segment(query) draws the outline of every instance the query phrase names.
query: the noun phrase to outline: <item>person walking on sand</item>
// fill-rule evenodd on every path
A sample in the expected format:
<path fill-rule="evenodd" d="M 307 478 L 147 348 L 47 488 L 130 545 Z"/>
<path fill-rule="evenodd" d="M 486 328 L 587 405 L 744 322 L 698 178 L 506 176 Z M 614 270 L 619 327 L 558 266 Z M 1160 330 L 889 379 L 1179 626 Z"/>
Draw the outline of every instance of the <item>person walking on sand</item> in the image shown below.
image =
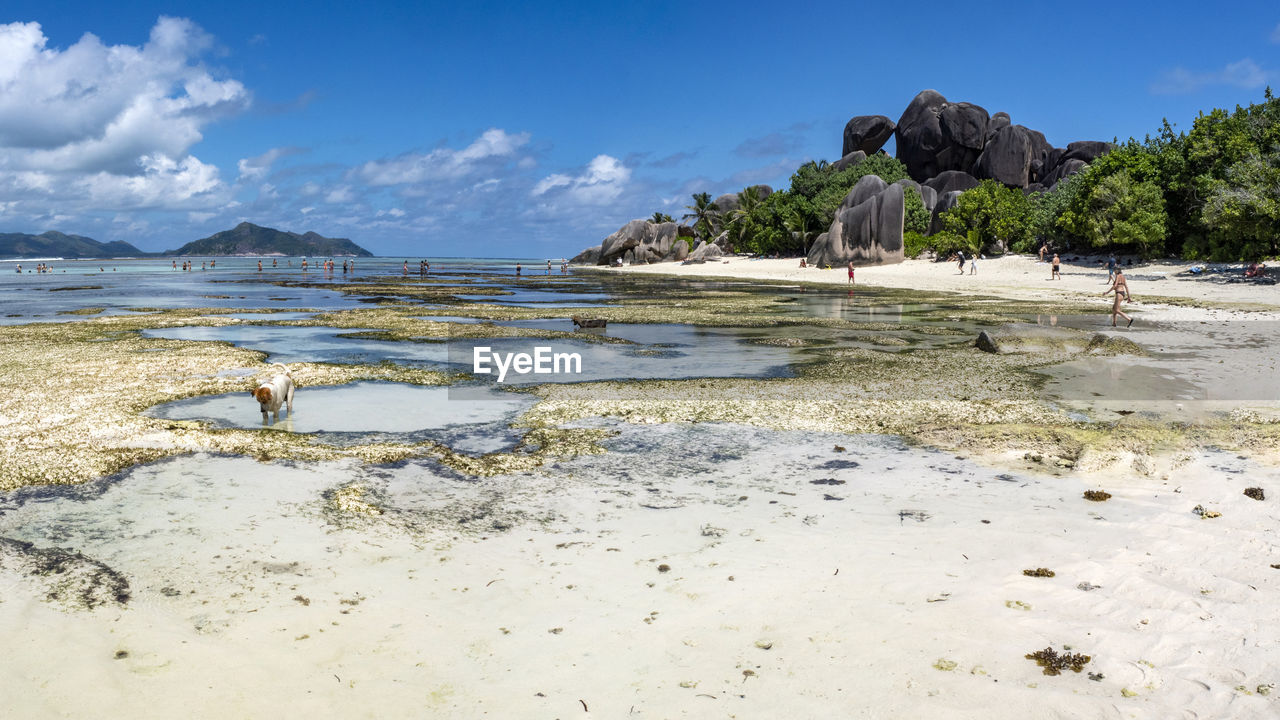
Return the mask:
<path fill-rule="evenodd" d="M 1124 317 L 1127 321 L 1126 327 L 1131 327 L 1133 318 L 1124 313 L 1121 309 L 1121 303 L 1130 300 L 1130 294 L 1127 285 L 1127 281 L 1124 277 L 1123 272 L 1118 269 L 1110 287 L 1103 294 L 1104 297 L 1113 292 L 1115 293 L 1111 315 L 1113 323 L 1113 327 L 1117 326 L 1117 317 Z"/>
<path fill-rule="evenodd" d="M 1113 282 L 1118 268 L 1118 264 L 1114 254 L 1110 254 L 1107 266 L 1108 272 L 1107 284 Z"/>
<path fill-rule="evenodd" d="M 965 254 L 961 251 L 957 251 L 958 262 L 959 274 L 963 276 L 965 269 Z"/>
<path fill-rule="evenodd" d="M 847 268 L 848 282 L 849 285 L 855 284 L 855 269 L 854 265 L 852 261 L 850 261 Z"/>
<path fill-rule="evenodd" d="M 1052 259 L 1051 272 L 1051 276 L 1050 280 L 1056 279 L 1061 280 L 1060 269 L 1060 257 L 1056 252 Z"/>

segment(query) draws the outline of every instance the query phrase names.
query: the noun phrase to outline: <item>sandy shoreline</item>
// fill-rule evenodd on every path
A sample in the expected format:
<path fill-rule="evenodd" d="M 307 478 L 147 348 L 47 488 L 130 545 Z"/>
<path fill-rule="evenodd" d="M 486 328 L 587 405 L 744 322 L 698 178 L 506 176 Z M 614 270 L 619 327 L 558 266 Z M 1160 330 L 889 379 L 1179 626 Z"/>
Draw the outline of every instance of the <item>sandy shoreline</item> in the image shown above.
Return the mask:
<path fill-rule="evenodd" d="M 958 274 L 956 264 L 918 259 L 899 264 L 856 268 L 856 286 L 911 289 L 987 295 L 1020 300 L 1095 300 L 1102 307 L 1108 302 L 1101 296 L 1107 286 L 1106 267 L 1093 262 L 1063 263 L 1060 280 L 1049 280 L 1050 267 L 1031 256 L 1011 255 L 979 261 L 977 275 Z M 1280 285 L 1223 281 L 1227 274 L 1196 276 L 1179 275 L 1196 263 L 1185 262 L 1170 264 L 1155 262 L 1123 268 L 1137 303 L 1142 306 L 1144 299 L 1175 298 L 1213 307 L 1223 305 L 1280 310 Z M 759 280 L 788 283 L 801 282 L 846 286 L 848 282 L 846 269 L 799 268 L 797 259 L 754 259 L 736 256 L 699 265 L 659 264 L 599 269 L 616 274 L 659 274 L 689 278 L 714 277 Z M 1229 276 L 1238 280 L 1238 271 Z"/>

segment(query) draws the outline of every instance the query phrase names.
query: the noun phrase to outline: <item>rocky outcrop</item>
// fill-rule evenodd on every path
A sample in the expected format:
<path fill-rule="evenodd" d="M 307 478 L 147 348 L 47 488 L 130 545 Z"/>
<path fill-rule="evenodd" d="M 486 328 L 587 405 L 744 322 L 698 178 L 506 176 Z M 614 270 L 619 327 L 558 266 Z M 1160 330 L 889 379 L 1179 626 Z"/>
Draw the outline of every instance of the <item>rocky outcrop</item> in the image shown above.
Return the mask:
<path fill-rule="evenodd" d="M 953 191 L 962 191 L 970 189 L 979 185 L 981 181 L 966 172 L 960 171 L 946 171 L 924 183 L 924 186 L 932 188 L 940 196 Z"/>
<path fill-rule="evenodd" d="M 876 153 L 895 132 L 895 123 L 888 117 L 881 115 L 870 115 L 868 116 L 857 116 L 851 119 L 847 124 L 844 131 L 842 156 L 847 156 L 856 151 L 864 152 L 864 157 Z"/>
<path fill-rule="evenodd" d="M 943 137 L 939 116 L 946 103 L 945 97 L 933 90 L 924 90 L 915 97 L 901 115 L 896 126 L 896 156 L 907 167 L 908 175 L 920 182 L 936 175 L 944 169 L 939 167 L 937 157 L 943 146 Z"/>
<path fill-rule="evenodd" d="M 568 261 L 570 264 L 591 265 L 602 264 L 598 262 L 600 258 L 602 250 L 602 246 L 598 245 L 586 249 Z"/>
<path fill-rule="evenodd" d="M 836 161 L 833 165 L 838 172 L 861 163 L 867 158 L 867 153 L 860 150 L 856 150 L 843 156 L 840 160 Z"/>
<path fill-rule="evenodd" d="M 576 256 L 572 262 L 591 262 L 590 258 L 594 256 L 594 264 L 603 265 L 613 264 L 619 257 L 627 264 L 646 264 L 662 261 L 672 255 L 674 241 L 681 236 L 681 226 L 674 222 L 652 223 L 642 218 L 630 222 L 606 238 L 599 248 L 590 248 Z"/>
<path fill-rule="evenodd" d="M 698 262 L 703 262 L 718 259 L 723 256 L 723 251 L 719 245 L 713 242 L 700 241 L 688 255 L 687 260 Z"/>
<path fill-rule="evenodd" d="M 957 190 L 943 193 L 939 193 L 936 203 L 932 211 L 932 215 L 928 234 L 933 234 L 942 230 L 941 215 L 958 204 L 959 198 L 963 191 Z"/>
<path fill-rule="evenodd" d="M 961 187 L 952 186 L 941 187 L 932 180 L 950 172 L 963 172 L 980 179 L 995 179 L 1010 187 L 1030 189 L 1037 185 L 1046 189 L 1083 167 L 1071 160 L 1090 162 L 1111 149 L 1109 144 L 1090 141 L 1072 143 L 1065 149 L 1055 149 L 1039 131 L 1013 124 L 1008 114 L 1000 111 L 991 116 L 980 106 L 969 103 L 952 103 L 935 90 L 924 90 L 914 98 L 896 124 L 897 157 L 906 167 L 911 178 L 936 189 L 940 195 Z"/>
<path fill-rule="evenodd" d="M 739 193 L 728 193 L 717 197 L 714 201 L 722 214 L 739 208 L 740 204 Z M 763 200 L 773 194 L 773 189 L 769 185 L 762 185 L 749 186 L 755 189 L 759 200 Z"/>
<path fill-rule="evenodd" d="M 903 227 L 905 215 L 904 186 L 900 184 L 885 185 L 877 176 L 866 176 L 851 190 L 844 203 L 836 212 L 835 219 L 827 233 L 819 236 L 807 258 L 807 263 L 818 266 L 841 266 L 851 262 L 862 265 L 897 263 L 904 259 L 903 244 Z M 867 196 L 875 184 L 869 178 L 879 182 L 881 189 Z M 850 201 L 863 198 L 855 204 Z"/>
<path fill-rule="evenodd" d="M 993 179 L 1008 186 L 1022 188 L 1028 185 L 1033 152 L 1033 140 L 1024 127 L 1013 125 L 999 129 L 986 146 L 974 167 L 974 176 L 980 179 Z"/>

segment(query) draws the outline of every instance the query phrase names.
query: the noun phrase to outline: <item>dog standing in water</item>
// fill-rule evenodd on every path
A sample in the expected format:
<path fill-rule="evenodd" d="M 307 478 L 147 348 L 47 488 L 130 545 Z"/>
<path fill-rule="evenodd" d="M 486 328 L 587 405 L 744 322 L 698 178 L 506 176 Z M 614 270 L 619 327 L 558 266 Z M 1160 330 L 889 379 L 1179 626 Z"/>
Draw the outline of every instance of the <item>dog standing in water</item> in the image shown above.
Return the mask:
<path fill-rule="evenodd" d="M 295 387 L 290 372 L 286 366 L 279 362 L 272 365 L 280 370 L 271 380 L 262 384 L 250 394 L 259 401 L 264 424 L 268 422 L 269 413 L 274 414 L 274 421 L 279 421 L 279 412 L 282 406 L 287 406 L 287 417 L 291 417 Z"/>

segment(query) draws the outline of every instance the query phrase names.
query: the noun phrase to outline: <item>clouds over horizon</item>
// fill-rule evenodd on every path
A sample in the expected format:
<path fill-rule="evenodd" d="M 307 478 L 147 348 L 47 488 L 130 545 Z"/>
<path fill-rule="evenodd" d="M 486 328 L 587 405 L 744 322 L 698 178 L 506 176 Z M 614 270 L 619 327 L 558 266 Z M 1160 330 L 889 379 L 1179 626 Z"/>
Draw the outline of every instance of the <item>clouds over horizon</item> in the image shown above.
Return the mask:
<path fill-rule="evenodd" d="M 187 209 L 225 204 L 230 197 L 217 168 L 190 154 L 190 149 L 203 139 L 202 129 L 213 121 L 242 111 L 252 103 L 249 91 L 237 80 L 219 79 L 199 61 L 212 46 L 212 39 L 190 20 L 161 17 L 151 30 L 147 44 L 106 46 L 94 35 L 86 34 L 66 49 L 50 48 L 38 22 L 0 25 L 0 188 L 18 203 L 8 213 L 32 210 L 52 217 L 91 210 L 124 210 L 148 208 Z"/>
<path fill-rule="evenodd" d="M 189 19 L 160 17 L 142 45 L 109 45 L 88 32 L 69 47 L 52 47 L 39 23 L 0 24 L 0 230 L 38 232 L 52 229 L 132 242 L 144 249 L 166 249 L 247 220 L 264 225 L 342 235 L 391 250 L 432 238 L 519 237 L 538 242 L 591 244 L 631 219 L 676 206 L 704 148 L 674 152 L 589 153 L 551 162 L 554 138 L 535 138 L 531 132 L 491 126 L 462 141 L 387 155 L 336 161 L 333 146 L 284 144 L 244 147 L 219 167 L 195 154 L 212 125 L 227 118 L 303 110 L 318 94 L 307 89 L 294 101 L 249 112 L 254 101 L 247 84 L 206 63 L 216 40 Z M 773 161 L 795 148 L 806 126 L 799 125 L 741 144 L 736 155 Z M 709 191 L 765 181 L 786 159 L 696 188 Z M 377 132 L 372 124 L 358 132 Z"/>

